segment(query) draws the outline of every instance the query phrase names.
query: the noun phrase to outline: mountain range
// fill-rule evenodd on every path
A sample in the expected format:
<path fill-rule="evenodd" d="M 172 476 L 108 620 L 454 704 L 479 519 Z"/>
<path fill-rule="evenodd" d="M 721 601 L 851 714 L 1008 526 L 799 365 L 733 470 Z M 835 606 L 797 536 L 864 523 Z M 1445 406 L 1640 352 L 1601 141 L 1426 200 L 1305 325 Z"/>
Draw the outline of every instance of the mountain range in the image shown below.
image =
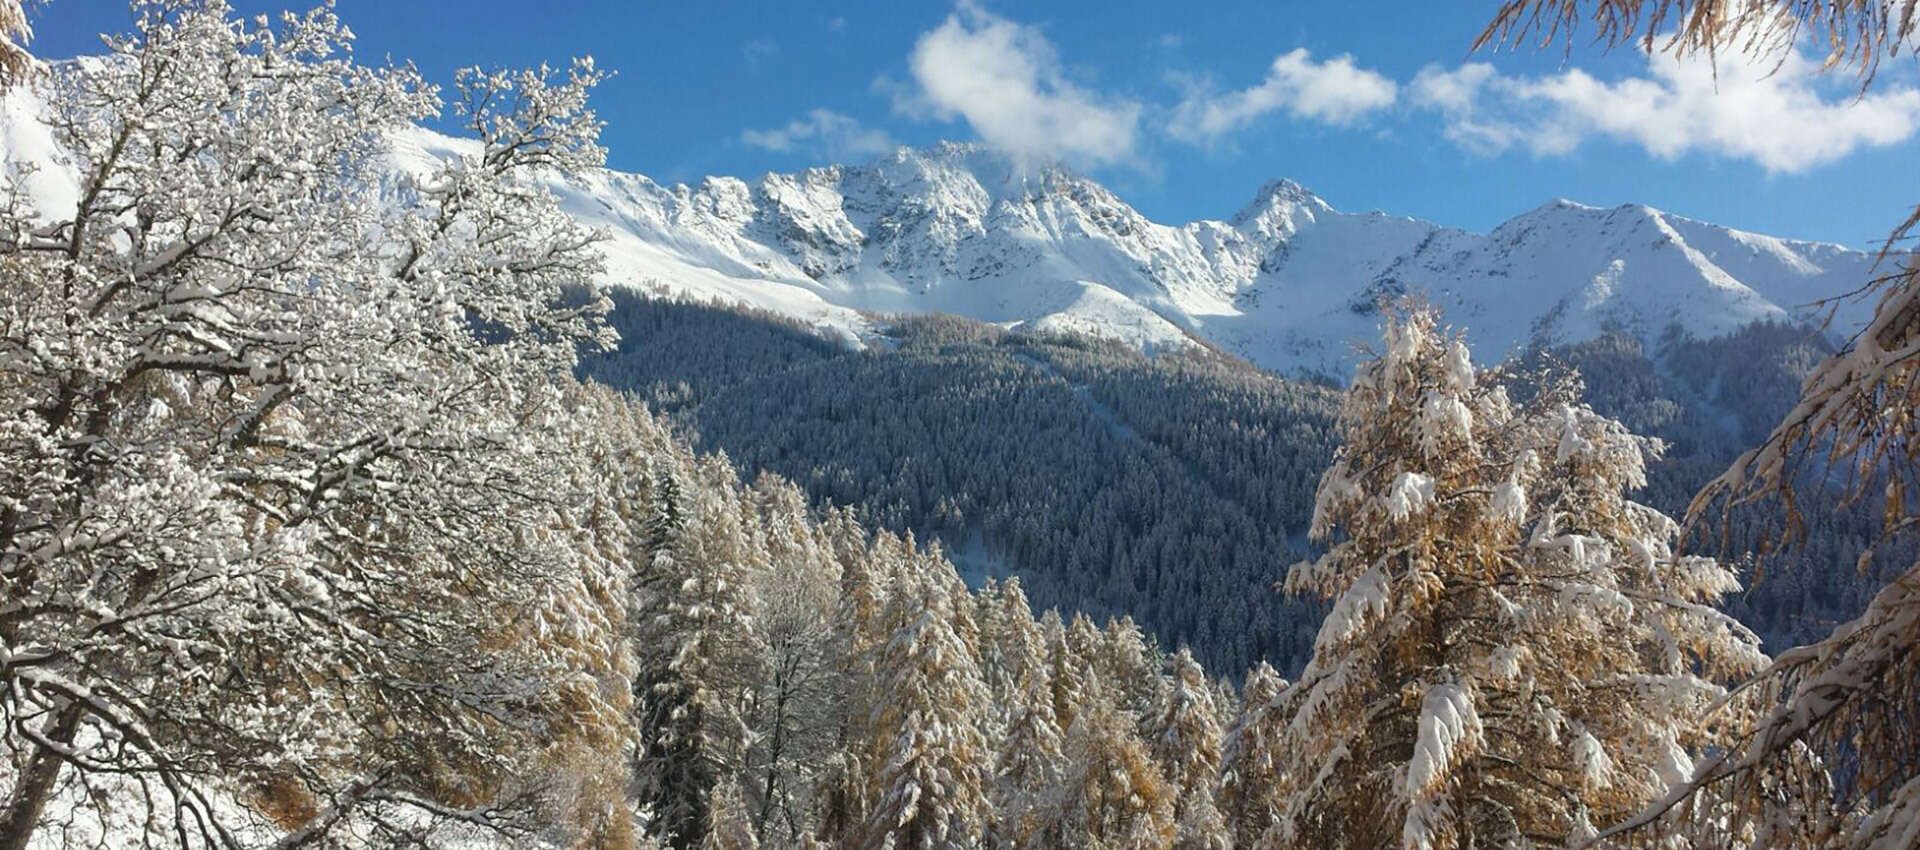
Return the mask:
<path fill-rule="evenodd" d="M 1204 345 L 1234 354 L 1275 372 L 1344 377 L 1357 346 L 1375 338 L 1380 300 L 1419 293 L 1467 332 L 1482 360 L 1492 361 L 1530 342 L 1570 343 L 1618 330 L 1649 340 L 1675 326 L 1696 337 L 1713 338 L 1762 320 L 1812 320 L 1824 315 L 1814 302 L 1851 292 L 1871 276 L 1876 255 L 1839 245 L 1756 235 L 1636 205 L 1600 208 L 1557 199 L 1482 234 L 1381 212 L 1347 213 L 1295 182 L 1272 180 L 1231 217 L 1172 225 L 1152 221 L 1103 186 L 1060 165 L 1028 166 L 982 146 L 947 143 L 924 149 L 901 148 L 872 162 L 766 175 L 753 182 L 722 176 L 674 186 L 610 169 L 553 184 L 571 215 L 607 231 L 608 280 L 771 310 L 859 341 L 872 339 L 876 315 L 947 313 L 1012 327 L 1076 331 L 1120 340 L 1148 351 Z M 421 170 L 462 143 L 424 129 L 394 136 L 393 166 Z M 1842 302 L 1833 328 L 1843 332 L 1865 322 L 1871 303 Z"/>
<path fill-rule="evenodd" d="M 902 148 L 862 165 L 836 165 L 745 180 L 713 176 L 693 185 L 665 185 L 642 175 L 605 170 L 550 182 L 571 216 L 604 230 L 608 282 L 774 311 L 860 345 L 878 340 L 879 316 L 950 313 L 1007 327 L 1084 332 L 1154 351 L 1206 345 L 1279 373 L 1340 378 L 1349 373 L 1356 346 L 1375 339 L 1380 300 L 1415 293 L 1440 306 L 1489 363 L 1533 341 L 1568 343 L 1619 330 L 1649 341 L 1674 326 L 1701 339 L 1720 336 L 1761 320 L 1816 319 L 1815 302 L 1853 291 L 1871 276 L 1876 255 L 1839 245 L 1756 235 L 1636 205 L 1600 208 L 1557 199 L 1482 234 L 1382 212 L 1347 213 L 1291 180 L 1272 180 L 1228 218 L 1169 225 L 1151 220 L 1100 184 L 1059 165 L 1029 165 L 978 145 L 946 143 L 923 149 Z M 0 111 L 0 152 L 9 174 L 37 164 L 27 188 L 40 204 L 70 203 L 71 180 L 28 92 L 14 92 Z M 392 133 L 385 168 L 417 175 L 470 144 L 420 127 Z M 1842 302 L 1833 327 L 1843 333 L 1865 322 L 1871 303 Z"/>

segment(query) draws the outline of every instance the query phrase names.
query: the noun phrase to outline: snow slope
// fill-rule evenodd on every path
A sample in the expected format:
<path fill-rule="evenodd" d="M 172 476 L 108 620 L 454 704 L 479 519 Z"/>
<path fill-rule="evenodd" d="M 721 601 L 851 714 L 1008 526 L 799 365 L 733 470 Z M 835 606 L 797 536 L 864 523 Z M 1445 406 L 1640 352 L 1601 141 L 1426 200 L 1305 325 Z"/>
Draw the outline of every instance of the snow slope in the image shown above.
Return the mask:
<path fill-rule="evenodd" d="M 945 144 L 926 149 L 901 149 L 863 165 L 819 168 L 745 181 L 724 176 L 673 186 L 610 170 L 551 183 L 569 213 L 606 231 L 607 281 L 766 308 L 858 340 L 868 337 L 877 314 L 945 312 L 1006 325 L 1081 331 L 1116 338 L 1150 351 L 1209 343 L 1276 371 L 1346 376 L 1356 346 L 1375 339 L 1380 297 L 1422 292 L 1469 332 L 1480 360 L 1491 361 L 1538 336 L 1570 342 L 1616 327 L 1652 337 L 1675 323 L 1699 337 L 1723 334 L 1757 320 L 1812 316 L 1811 302 L 1851 291 L 1870 276 L 1874 255 L 1836 245 L 1786 240 L 1732 230 L 1639 206 L 1602 209 L 1556 200 L 1481 235 L 1384 213 L 1344 213 L 1296 183 L 1275 180 L 1232 218 L 1171 225 L 1151 221 L 1098 183 L 1057 166 L 1026 168 L 982 146 Z M 41 166 L 26 187 L 34 203 L 55 209 L 72 204 L 72 180 L 28 93 L 14 92 L 0 111 L 0 167 L 16 175 L 24 162 Z M 416 175 L 471 144 L 417 128 L 394 134 L 385 167 Z M 1863 323 L 1871 304 L 1845 306 L 1835 330 L 1848 332 Z"/>

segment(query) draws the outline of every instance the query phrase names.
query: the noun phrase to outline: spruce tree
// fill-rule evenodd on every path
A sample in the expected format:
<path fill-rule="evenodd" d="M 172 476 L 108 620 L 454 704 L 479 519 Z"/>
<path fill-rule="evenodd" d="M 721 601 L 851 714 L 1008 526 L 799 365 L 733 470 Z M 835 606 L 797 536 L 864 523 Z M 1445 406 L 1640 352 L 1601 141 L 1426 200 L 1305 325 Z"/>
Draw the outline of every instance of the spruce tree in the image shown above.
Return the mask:
<path fill-rule="evenodd" d="M 648 816 L 648 831 L 677 850 L 701 846 L 709 819 L 707 808 L 717 786 L 739 759 L 743 733 L 735 689 L 748 634 L 744 559 L 748 551 L 739 496 L 726 487 L 688 485 L 687 480 L 724 481 L 734 478 L 723 457 L 684 465 L 664 461 L 656 468 L 652 510 L 644 535 L 641 564 L 636 567 L 632 643 L 638 663 L 634 699 L 640 746 L 635 773 L 641 811 Z"/>

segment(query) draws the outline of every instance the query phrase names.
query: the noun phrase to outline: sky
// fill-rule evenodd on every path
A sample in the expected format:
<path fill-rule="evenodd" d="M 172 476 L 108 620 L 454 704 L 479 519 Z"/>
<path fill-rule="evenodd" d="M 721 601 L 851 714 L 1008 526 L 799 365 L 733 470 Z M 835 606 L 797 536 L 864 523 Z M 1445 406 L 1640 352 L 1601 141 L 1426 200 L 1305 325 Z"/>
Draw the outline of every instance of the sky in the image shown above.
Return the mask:
<path fill-rule="evenodd" d="M 1920 142 L 1920 75 L 1910 54 L 1890 62 L 1866 94 L 1849 72 L 1821 74 L 1818 56 L 1799 48 L 1763 63 L 1724 59 L 1716 66 L 1588 45 L 1469 51 L 1494 4 L 1471 2 L 1216 0 L 1202 5 L 1126 0 L 810 0 L 803 2 L 608 0 L 337 0 L 337 13 L 355 32 L 361 62 L 408 62 L 443 84 L 461 67 L 513 68 L 589 55 L 617 75 L 595 92 L 611 167 L 674 183 L 866 160 L 899 146 L 975 140 L 1031 161 L 1061 161 L 1100 180 L 1151 218 L 1168 223 L 1231 216 L 1268 180 L 1290 177 L 1344 211 L 1381 210 L 1479 231 L 1559 197 L 1600 206 L 1639 202 L 1691 217 L 1770 234 L 1872 247 L 1920 198 L 1914 165 Z M 99 33 L 131 29 L 125 0 L 53 0 L 37 7 L 33 50 L 49 60 L 100 52 Z M 234 0 L 247 13 L 288 9 L 287 1 Z"/>

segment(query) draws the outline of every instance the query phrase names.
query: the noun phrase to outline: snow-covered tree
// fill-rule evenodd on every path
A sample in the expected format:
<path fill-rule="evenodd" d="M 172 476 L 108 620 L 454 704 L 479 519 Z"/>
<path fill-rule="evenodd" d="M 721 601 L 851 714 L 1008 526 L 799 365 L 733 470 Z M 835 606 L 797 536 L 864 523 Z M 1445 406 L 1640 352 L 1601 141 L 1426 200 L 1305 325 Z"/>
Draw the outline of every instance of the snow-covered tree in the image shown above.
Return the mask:
<path fill-rule="evenodd" d="M 834 736 L 836 757 L 823 773 L 815 811 L 816 833 L 827 844 L 841 846 L 855 845 L 867 821 L 873 770 L 874 728 L 887 695 L 880 692 L 875 667 L 892 636 L 887 618 L 887 600 L 906 571 L 913 553 L 908 542 L 885 532 L 870 539 L 848 510 L 830 510 L 824 521 L 828 541 L 842 567 L 839 604 L 833 610 L 840 676 L 846 681 L 845 707 Z"/>
<path fill-rule="evenodd" d="M 35 61 L 26 46 L 33 34 L 22 0 L 0 0 L 0 90 L 19 83 L 33 67 Z"/>
<path fill-rule="evenodd" d="M 1009 581 L 994 598 L 1001 612 L 1003 633 L 1000 654 L 1008 675 L 1017 677 L 1017 683 L 1002 699 L 1005 716 L 1001 729 L 992 798 L 995 812 L 993 835 L 995 846 L 1031 850 L 1047 847 L 1048 837 L 1042 830 L 1050 797 L 1062 780 L 1065 761 L 1064 736 L 1054 712 L 1054 696 L 1044 637 L 1025 607 L 1026 603 L 1017 581 Z"/>
<path fill-rule="evenodd" d="M 1332 601 L 1310 665 L 1283 699 L 1291 714 L 1280 773 L 1283 805 L 1274 838 L 1283 846 L 1445 848 L 1569 842 L 1627 817 L 1689 775 L 1694 755 L 1718 741 L 1707 722 L 1729 679 L 1748 675 L 1766 662 L 1751 634 L 1711 605 L 1738 584 L 1731 572 L 1709 559 L 1676 555 L 1677 523 L 1623 495 L 1645 483 L 1645 464 L 1658 448 L 1579 403 L 1577 379 L 1541 378 L 1524 404 L 1510 399 L 1506 387 L 1475 372 L 1463 342 L 1441 331 L 1431 310 L 1415 308 L 1389 318 L 1385 352 L 1359 369 L 1342 413 L 1344 444 L 1322 480 L 1312 533 L 1331 544 L 1325 554 L 1290 571 L 1288 588 Z"/>
<path fill-rule="evenodd" d="M 473 147 L 398 185 L 368 178 L 386 135 L 437 109 L 435 95 L 412 72 L 355 65 L 347 32 L 327 9 L 268 23 L 239 22 L 218 1 L 139 4 L 139 33 L 107 41 L 109 57 L 65 67 L 46 82 L 52 134 L 72 163 L 77 189 L 71 209 L 35 209 L 9 188 L 0 212 L 0 577 L 5 584 L 4 742 L 21 764 L 0 823 L 0 846 L 23 847 L 62 781 L 110 785 L 151 807 L 150 828 L 179 840 L 226 847 L 239 841 L 231 809 L 216 804 L 209 782 L 282 788 L 327 806 L 320 827 L 363 807 L 403 806 L 490 822 L 485 800 L 516 794 L 518 754 L 540 750 L 549 679 L 581 654 L 540 643 L 517 615 L 572 606 L 558 597 L 599 585 L 605 576 L 582 576 L 578 534 L 552 522 L 571 485 L 557 449 L 564 377 L 582 343 L 605 342 L 602 299 L 568 297 L 600 267 L 589 233 L 568 222 L 533 178 L 598 165 L 597 122 L 584 100 L 598 72 L 465 75 L 458 86 Z"/>
<path fill-rule="evenodd" d="M 1287 722 L 1279 701 L 1287 684 L 1270 665 L 1262 663 L 1248 673 L 1240 700 L 1240 712 L 1227 732 L 1222 749 L 1218 808 L 1226 823 L 1232 847 L 1249 848 L 1278 822 L 1280 784 L 1281 752 Z"/>
<path fill-rule="evenodd" d="M 870 728 L 873 767 L 864 820 L 855 846 L 867 850 L 940 850 L 978 847 L 991 814 L 989 787 L 993 770 L 993 754 L 981 729 L 990 709 L 989 696 L 977 667 L 977 648 L 969 644 L 971 605 L 950 566 L 923 556 L 889 598 L 883 618 L 891 627 L 891 638 L 879 648 L 874 670 L 876 691 L 883 696 L 874 705 Z"/>
<path fill-rule="evenodd" d="M 1762 714 L 1737 743 L 1697 766 L 1694 777 L 1622 830 L 1658 826 L 1697 846 L 1738 846 L 1771 839 L 1773 846 L 1811 846 L 1824 839 L 1848 848 L 1905 848 L 1920 840 L 1920 766 L 1912 717 L 1920 691 L 1920 563 L 1912 564 L 1882 588 L 1862 614 L 1820 641 L 1786 651 L 1746 692 Z M 1886 243 L 1889 271 L 1853 296 L 1879 299 L 1869 324 L 1809 374 L 1799 401 L 1767 439 L 1698 495 L 1689 513 L 1693 518 L 1765 497 L 1777 498 L 1790 522 L 1772 541 L 1778 551 L 1804 531 L 1797 498 L 1818 487 L 1839 490 L 1844 504 L 1874 499 L 1883 505 L 1885 537 L 1912 537 L 1920 519 L 1915 497 L 1920 470 L 1920 267 L 1908 249 L 1920 212 L 1896 226 Z M 1602 39 L 1682 55 L 1741 52 L 1765 62 L 1806 43 L 1826 53 L 1828 67 L 1853 67 L 1869 87 L 1884 60 L 1909 49 L 1920 18 L 1920 6 L 1856 0 L 1820 4 L 1780 0 L 1704 0 L 1671 16 L 1668 2 L 1617 0 L 1590 10 Z M 1563 0 L 1508 0 L 1480 41 L 1522 37 L 1543 24 L 1570 37 L 1579 29 L 1581 7 Z M 1821 755 L 1831 764 L 1850 766 L 1838 792 L 1819 775 Z"/>
<path fill-rule="evenodd" d="M 1128 615 L 1108 620 L 1091 654 L 1096 667 L 1119 700 L 1119 707 L 1139 720 L 1141 735 L 1151 735 L 1151 721 L 1165 701 L 1168 683 L 1161 675 L 1164 664 L 1162 652 Z"/>
<path fill-rule="evenodd" d="M 1048 643 L 1048 658 L 1056 719 L 1063 729 L 1071 728 L 1082 706 L 1090 701 L 1090 693 L 1102 675 L 1097 666 L 1102 643 L 1101 632 L 1085 614 L 1077 613 L 1065 623 L 1056 610 L 1050 609 L 1041 617 L 1041 627 Z"/>
<path fill-rule="evenodd" d="M 707 457 L 683 465 L 662 461 L 654 476 L 652 515 L 644 533 L 641 562 L 635 566 L 631 641 L 637 657 L 638 675 L 633 691 L 640 743 L 636 781 L 648 831 L 676 849 L 700 846 L 709 820 L 706 808 L 719 786 L 744 759 L 741 690 L 751 639 L 748 585 L 750 548 L 738 493 L 714 483 L 731 479 L 733 472 L 723 457 Z"/>
<path fill-rule="evenodd" d="M 1011 711 L 1013 702 L 1024 692 L 1029 667 L 1046 665 L 1044 638 L 1019 578 L 1011 578 L 1001 584 L 991 581 L 975 594 L 977 612 L 976 617 L 981 634 L 981 673 L 997 699 Z"/>
<path fill-rule="evenodd" d="M 703 850 L 759 850 L 760 844 L 751 820 L 745 796 L 735 781 L 723 781 L 715 787 L 713 798 L 705 808 L 708 821 L 699 848 Z"/>
<path fill-rule="evenodd" d="M 1087 689 L 1065 741 L 1065 772 L 1041 832 L 1046 846 L 1106 850 L 1163 850 L 1172 847 L 1176 832 L 1174 805 L 1177 791 L 1169 785 L 1138 732 L 1137 719 L 1117 706 L 1117 695 L 1102 681 L 1089 673 Z"/>
<path fill-rule="evenodd" d="M 1232 845 L 1216 801 L 1222 752 L 1222 736 L 1213 685 L 1187 649 L 1183 649 L 1166 659 L 1170 683 L 1163 707 L 1154 722 L 1149 742 L 1154 759 L 1160 764 L 1174 796 L 1174 818 L 1177 828 L 1175 847 L 1184 850 L 1224 850 Z"/>
<path fill-rule="evenodd" d="M 757 540 L 765 566 L 747 577 L 753 609 L 749 672 L 745 695 L 748 747 L 742 778 L 757 838 L 768 844 L 776 834 L 788 846 L 810 828 L 808 818 L 815 787 L 839 743 L 835 733 L 847 707 L 848 687 L 841 680 L 843 642 L 832 617 L 842 571 L 826 529 L 814 522 L 800 492 L 790 484 L 763 476 L 752 488 Z"/>

